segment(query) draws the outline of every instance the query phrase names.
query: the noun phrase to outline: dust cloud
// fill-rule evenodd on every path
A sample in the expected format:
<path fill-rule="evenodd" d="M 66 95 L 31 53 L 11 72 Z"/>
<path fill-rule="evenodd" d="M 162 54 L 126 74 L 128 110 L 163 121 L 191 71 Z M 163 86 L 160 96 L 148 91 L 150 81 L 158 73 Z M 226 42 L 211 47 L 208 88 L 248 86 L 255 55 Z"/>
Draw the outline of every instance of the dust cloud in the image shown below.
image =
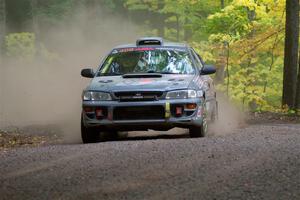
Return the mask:
<path fill-rule="evenodd" d="M 58 58 L 51 61 L 47 61 L 38 57 L 33 61 L 19 61 L 14 58 L 1 62 L 0 73 L 0 128 L 15 127 L 25 127 L 29 126 L 34 127 L 60 127 L 67 142 L 76 142 L 80 140 L 81 91 L 90 80 L 80 77 L 80 69 L 88 67 L 97 68 L 101 60 L 108 52 L 113 47 L 118 44 L 133 43 L 138 36 L 138 32 L 135 25 L 119 17 L 110 15 L 106 13 L 101 14 L 101 9 L 97 13 L 97 20 L 91 14 L 88 9 L 78 8 L 74 13 L 72 20 L 62 21 L 60 26 L 54 27 L 40 27 L 42 40 L 48 50 L 58 55 Z"/>
<path fill-rule="evenodd" d="M 217 135 L 217 136 L 229 134 L 233 132 L 236 129 L 240 127 L 245 125 L 246 121 L 246 116 L 238 107 L 234 105 L 234 103 L 229 100 L 224 94 L 219 92 L 217 96 L 219 112 L 218 110 L 218 120 L 209 128 L 212 135 Z"/>
<path fill-rule="evenodd" d="M 89 80 L 80 77 L 80 71 L 82 68 L 89 67 L 97 68 L 101 60 L 108 52 L 115 45 L 134 42 L 139 36 L 138 30 L 136 26 L 128 21 L 120 17 L 109 15 L 105 13 L 101 14 L 101 9 L 97 13 L 97 18 L 93 16 L 88 9 L 81 9 L 74 11 L 75 14 L 71 21 L 62 21 L 60 26 L 54 27 L 40 27 L 40 34 L 43 42 L 48 50 L 58 55 L 58 58 L 51 61 L 47 61 L 38 57 L 33 61 L 19 61 L 13 58 L 1 63 L 0 72 L 0 128 L 15 127 L 22 128 L 31 127 L 33 132 L 44 134 L 46 129 L 52 130 L 57 128 L 64 137 L 66 142 L 80 142 L 81 91 L 88 84 Z M 242 118 L 242 114 L 223 97 L 219 99 L 220 105 L 219 110 L 220 119 L 212 128 L 213 132 L 218 135 L 224 134 L 229 132 L 238 126 Z"/>

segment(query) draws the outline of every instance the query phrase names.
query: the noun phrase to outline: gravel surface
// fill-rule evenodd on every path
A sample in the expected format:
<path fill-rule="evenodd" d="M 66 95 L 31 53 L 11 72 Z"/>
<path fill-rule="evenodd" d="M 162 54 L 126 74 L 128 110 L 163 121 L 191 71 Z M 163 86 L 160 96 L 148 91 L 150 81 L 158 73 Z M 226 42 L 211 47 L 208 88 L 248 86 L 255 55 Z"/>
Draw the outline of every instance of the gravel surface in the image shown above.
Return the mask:
<path fill-rule="evenodd" d="M 181 136 L 172 136 L 153 138 L 136 139 L 132 138 L 127 140 L 94 144 L 53 145 L 34 148 L 20 148 L 0 153 L 0 199 L 284 199 L 300 199 L 300 124 L 260 124 L 258 125 L 251 125 L 242 129 L 238 129 L 228 134 L 195 139 Z"/>

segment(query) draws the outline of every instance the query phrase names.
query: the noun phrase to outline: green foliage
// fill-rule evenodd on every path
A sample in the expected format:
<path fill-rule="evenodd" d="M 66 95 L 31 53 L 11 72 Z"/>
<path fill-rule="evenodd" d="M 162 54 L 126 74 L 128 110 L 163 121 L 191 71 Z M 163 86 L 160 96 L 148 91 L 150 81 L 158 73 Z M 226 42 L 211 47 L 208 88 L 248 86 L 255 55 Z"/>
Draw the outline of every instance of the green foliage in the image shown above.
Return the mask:
<path fill-rule="evenodd" d="M 227 64 L 227 55 L 222 54 L 222 51 L 229 51 L 229 74 L 226 76 L 223 84 L 219 85 L 219 89 L 228 92 L 231 99 L 240 104 L 244 109 L 257 110 L 274 110 L 279 109 L 281 105 L 282 85 L 283 52 L 284 24 L 284 0 L 273 1 L 269 0 L 248 1 L 240 0 L 234 0 L 231 4 L 219 12 L 213 14 L 208 17 L 209 40 L 215 56 L 221 55 L 224 59 L 218 62 L 224 65 Z"/>
<path fill-rule="evenodd" d="M 239 6 L 235 6 L 232 5 L 228 6 L 220 12 L 214 14 L 209 16 L 208 19 L 208 31 L 212 34 L 211 37 L 220 37 L 219 41 L 220 40 L 224 40 L 229 41 L 233 39 L 238 39 L 242 36 L 247 34 L 251 31 L 251 27 L 248 18 L 247 12 L 248 12 L 246 8 Z"/>
<path fill-rule="evenodd" d="M 33 33 L 29 33 L 23 32 L 25 33 L 16 33 L 10 34 L 5 37 L 6 51 L 8 56 L 16 58 L 19 58 L 27 60 L 32 60 L 34 57 L 36 53 L 35 36 Z"/>
<path fill-rule="evenodd" d="M 27 61 L 31 61 L 36 58 L 44 59 L 45 60 L 49 61 L 54 60 L 58 60 L 59 56 L 55 53 L 51 52 L 46 48 L 44 44 L 40 43 L 39 45 L 36 45 L 36 41 L 35 34 L 33 33 L 29 33 L 23 32 L 25 33 L 14 33 L 7 35 L 5 39 L 7 57 L 8 56 L 12 58 Z"/>
<path fill-rule="evenodd" d="M 38 17 L 40 21 L 52 24 L 54 24 L 62 21 L 63 18 L 67 16 L 72 14 L 72 10 L 74 7 L 75 0 L 53 0 L 49 1 L 43 1 L 39 3 L 39 7 L 34 14 Z"/>
<path fill-rule="evenodd" d="M 158 23 L 162 26 L 164 30 L 164 34 L 159 36 L 164 36 L 164 38 L 174 41 L 192 41 L 193 38 L 200 38 L 207 37 L 206 31 L 202 31 L 206 29 L 206 19 L 208 15 L 220 9 L 220 1 L 212 1 L 210 2 L 194 0 L 176 0 L 178 1 L 170 0 L 125 0 L 125 5 L 131 12 L 142 11 L 151 16 L 155 15 L 157 17 L 148 18 L 149 23 L 150 27 L 155 27 Z"/>
<path fill-rule="evenodd" d="M 172 41 L 187 41 L 200 54 L 205 61 L 215 64 L 224 75 L 219 82 L 218 88 L 228 94 L 230 98 L 239 104 L 245 109 L 260 111 L 268 110 L 275 111 L 281 110 L 282 78 L 284 44 L 285 0 L 225 0 L 225 7 L 221 8 L 221 1 L 193 0 L 105 0 L 101 1 L 93 0 L 56 0 L 46 1 L 38 0 L 38 6 L 33 13 L 38 20 L 40 26 L 45 27 L 52 25 L 67 25 L 62 23 L 64 18 L 68 17 L 72 19 L 72 14 L 77 11 L 77 7 L 93 8 L 91 12 L 97 12 L 98 8 L 108 8 L 117 13 L 124 11 L 132 21 L 140 25 L 143 35 L 160 36 Z M 22 58 L 31 59 L 37 54 L 49 59 L 57 59 L 57 55 L 50 52 L 42 45 L 36 45 L 34 33 L 9 34 L 6 38 L 7 55 Z M 95 20 L 91 18 L 90 22 L 101 24 L 101 19 Z"/>

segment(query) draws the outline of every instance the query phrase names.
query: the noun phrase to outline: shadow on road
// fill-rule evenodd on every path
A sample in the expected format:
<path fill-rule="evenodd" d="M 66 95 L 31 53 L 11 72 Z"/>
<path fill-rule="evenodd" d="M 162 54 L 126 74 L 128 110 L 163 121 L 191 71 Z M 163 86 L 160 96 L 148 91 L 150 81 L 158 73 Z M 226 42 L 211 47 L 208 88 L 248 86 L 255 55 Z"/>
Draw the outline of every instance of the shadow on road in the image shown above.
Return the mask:
<path fill-rule="evenodd" d="M 154 130 L 147 131 L 141 131 L 127 132 L 123 132 L 119 133 L 119 137 L 117 139 L 111 140 L 109 141 L 128 141 L 147 140 L 167 139 L 180 139 L 189 138 L 189 136 L 188 131 L 184 129 L 175 128 L 168 131 L 152 131 Z"/>
<path fill-rule="evenodd" d="M 178 139 L 189 138 L 189 135 L 187 134 L 183 134 L 185 135 L 162 135 L 150 136 L 144 135 L 146 136 L 135 136 L 129 137 L 119 138 L 115 141 L 127 141 L 144 140 L 148 140 L 165 139 Z"/>

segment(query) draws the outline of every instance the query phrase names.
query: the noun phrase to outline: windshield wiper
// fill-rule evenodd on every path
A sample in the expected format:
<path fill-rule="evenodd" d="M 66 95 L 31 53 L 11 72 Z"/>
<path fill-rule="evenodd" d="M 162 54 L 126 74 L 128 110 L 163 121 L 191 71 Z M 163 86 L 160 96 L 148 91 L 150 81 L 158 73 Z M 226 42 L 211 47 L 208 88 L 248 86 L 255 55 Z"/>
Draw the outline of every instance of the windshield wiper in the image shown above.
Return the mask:
<path fill-rule="evenodd" d="M 156 70 L 150 70 L 146 72 L 149 73 L 160 73 L 155 71 Z"/>
<path fill-rule="evenodd" d="M 160 72 L 152 70 L 148 70 L 150 71 L 147 71 L 147 73 L 151 73 L 164 74 L 178 74 L 180 73 L 168 72 L 169 71 L 165 72 Z"/>
<path fill-rule="evenodd" d="M 180 73 L 168 72 L 159 72 L 162 74 L 182 74 Z"/>
<path fill-rule="evenodd" d="M 163 76 L 159 73 L 133 73 L 131 74 L 125 74 L 121 77 L 126 78 L 160 78 Z"/>
<path fill-rule="evenodd" d="M 98 73 L 97 77 L 98 76 L 120 76 L 124 74 L 122 73 Z"/>

